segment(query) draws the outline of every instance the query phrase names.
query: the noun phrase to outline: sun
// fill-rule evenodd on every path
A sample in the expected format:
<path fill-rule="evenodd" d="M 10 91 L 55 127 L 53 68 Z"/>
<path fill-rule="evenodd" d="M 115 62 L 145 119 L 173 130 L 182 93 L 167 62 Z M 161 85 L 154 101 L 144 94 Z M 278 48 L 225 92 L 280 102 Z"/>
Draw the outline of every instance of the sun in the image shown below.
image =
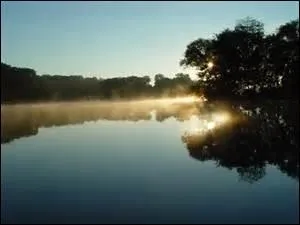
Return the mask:
<path fill-rule="evenodd" d="M 210 69 L 214 66 L 213 62 L 208 62 L 207 67 L 208 65 L 209 70 Z"/>

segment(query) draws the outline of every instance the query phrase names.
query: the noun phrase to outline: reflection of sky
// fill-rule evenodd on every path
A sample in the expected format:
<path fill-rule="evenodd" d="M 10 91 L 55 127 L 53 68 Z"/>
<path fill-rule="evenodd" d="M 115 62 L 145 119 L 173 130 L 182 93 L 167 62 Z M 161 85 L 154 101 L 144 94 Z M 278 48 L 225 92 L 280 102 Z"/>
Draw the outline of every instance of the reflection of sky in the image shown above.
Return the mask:
<path fill-rule="evenodd" d="M 7 218 L 18 220 L 24 219 L 34 212 L 36 221 L 42 221 L 47 218 L 47 211 L 57 215 L 53 219 L 67 217 L 76 222 L 84 219 L 91 222 L 101 218 L 101 221 L 115 221 L 133 218 L 148 222 L 166 221 L 201 222 L 238 222 L 242 221 L 253 222 L 294 222 L 298 216 L 299 203 L 298 182 L 284 175 L 273 167 L 268 167 L 266 176 L 258 182 L 251 185 L 240 181 L 235 171 L 215 166 L 214 162 L 208 161 L 202 163 L 190 158 L 180 139 L 183 123 L 178 122 L 173 117 L 161 123 L 154 121 L 128 122 L 107 121 L 89 122 L 84 124 L 50 128 L 41 128 L 36 136 L 19 139 L 7 144 L 1 145 L 1 215 L 6 207 Z M 20 213 L 19 217 L 14 216 L 16 212 Z M 108 216 L 113 212 L 115 217 Z"/>

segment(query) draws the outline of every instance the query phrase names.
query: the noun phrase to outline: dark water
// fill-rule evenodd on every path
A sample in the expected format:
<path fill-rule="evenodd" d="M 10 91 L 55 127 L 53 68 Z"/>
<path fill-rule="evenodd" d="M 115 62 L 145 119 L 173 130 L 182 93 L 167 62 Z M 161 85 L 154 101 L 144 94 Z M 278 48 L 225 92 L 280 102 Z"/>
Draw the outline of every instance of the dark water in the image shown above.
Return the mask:
<path fill-rule="evenodd" d="M 183 104 L 149 103 L 104 104 L 88 103 L 1 107 L 1 223 L 299 223 L 299 104 L 288 102 L 267 102 L 259 104 L 236 103 L 235 105 L 221 104 Z"/>

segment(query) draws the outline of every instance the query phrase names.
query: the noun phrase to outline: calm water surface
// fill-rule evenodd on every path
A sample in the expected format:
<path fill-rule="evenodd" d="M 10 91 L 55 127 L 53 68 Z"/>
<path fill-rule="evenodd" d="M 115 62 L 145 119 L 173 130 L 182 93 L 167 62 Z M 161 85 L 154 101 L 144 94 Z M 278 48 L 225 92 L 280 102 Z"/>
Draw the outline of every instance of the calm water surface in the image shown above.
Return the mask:
<path fill-rule="evenodd" d="M 232 105 L 224 104 L 174 104 L 141 102 L 143 103 L 77 103 L 7 106 L 1 107 L 1 223 L 171 223 L 299 223 L 299 104 L 282 102 L 254 104 L 245 103 Z"/>

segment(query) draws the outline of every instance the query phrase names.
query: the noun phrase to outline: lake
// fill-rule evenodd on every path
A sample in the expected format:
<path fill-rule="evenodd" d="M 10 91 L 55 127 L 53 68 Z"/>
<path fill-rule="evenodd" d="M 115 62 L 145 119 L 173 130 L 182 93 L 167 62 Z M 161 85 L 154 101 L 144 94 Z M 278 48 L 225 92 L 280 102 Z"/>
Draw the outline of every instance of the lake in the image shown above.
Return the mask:
<path fill-rule="evenodd" d="M 276 223 L 299 223 L 299 102 L 274 102 L 252 103 L 247 102 L 228 104 L 223 102 L 205 103 L 197 103 L 176 101 L 154 101 L 104 103 L 100 102 L 58 103 L 6 106 L 1 106 L 1 223 L 21 223 L 25 224 L 48 223 L 126 223 L 130 224 L 141 223 Z"/>

